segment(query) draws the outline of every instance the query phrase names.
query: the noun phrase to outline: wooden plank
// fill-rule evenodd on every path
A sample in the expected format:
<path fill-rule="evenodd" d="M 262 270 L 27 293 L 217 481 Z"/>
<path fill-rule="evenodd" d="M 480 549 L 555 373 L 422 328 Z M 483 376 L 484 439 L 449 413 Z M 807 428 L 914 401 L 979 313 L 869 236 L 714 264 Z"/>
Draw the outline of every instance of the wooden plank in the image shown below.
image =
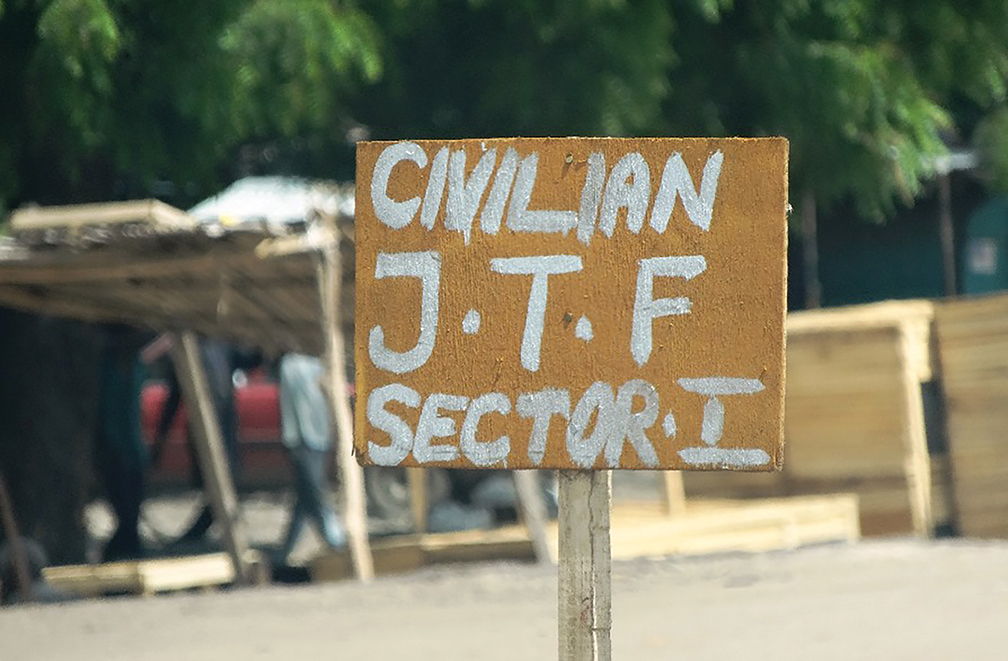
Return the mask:
<path fill-rule="evenodd" d="M 553 564 L 556 560 L 547 538 L 546 525 L 546 514 L 537 475 L 534 471 L 511 471 L 515 487 L 519 514 L 532 542 L 537 561 L 541 564 Z"/>
<path fill-rule="evenodd" d="M 152 200 L 101 203 L 50 207 L 24 207 L 15 211 L 10 217 L 11 229 L 16 233 L 27 231 L 45 229 L 65 229 L 70 230 L 89 225 L 112 225 L 125 223 L 144 222 L 168 228 L 192 228 L 197 225 L 197 221 L 184 212 L 159 201 Z"/>
<path fill-rule="evenodd" d="M 857 497 L 849 494 L 776 500 L 772 499 L 741 503 L 701 503 L 689 510 L 685 516 L 675 519 L 657 516 L 639 520 L 635 525 L 622 524 L 626 514 L 619 508 L 614 508 L 612 541 L 614 558 L 630 558 L 650 555 L 679 554 L 692 555 L 719 552 L 759 552 L 777 549 L 791 549 L 808 544 L 843 541 L 855 541 L 860 538 Z"/>
<path fill-rule="evenodd" d="M 232 558 L 226 553 L 214 553 L 194 556 L 128 561 L 90 565 L 51 566 L 43 569 L 43 578 L 57 590 L 84 597 L 92 597 L 117 593 L 150 594 L 232 584 L 236 578 Z M 263 564 L 259 552 L 249 551 L 245 557 L 245 564 L 251 566 Z"/>
<path fill-rule="evenodd" d="M 112 282 L 133 279 L 164 278 L 179 278 L 187 273 L 215 273 L 221 268 L 253 267 L 262 263 L 252 252 L 233 252 L 229 250 L 208 250 L 200 253 L 178 256 L 158 255 L 140 259 L 135 256 L 119 256 L 119 263 L 110 260 L 108 255 L 99 252 L 85 253 L 87 259 L 79 257 L 77 265 L 71 259 L 55 264 L 42 264 L 7 266 L 0 268 L 0 284 L 35 285 L 79 284 L 83 282 Z"/>
<path fill-rule="evenodd" d="M 576 471 L 560 470 L 559 475 L 559 565 L 558 569 L 559 629 L 559 658 L 563 661 L 579 661 L 611 658 L 611 562 L 610 539 L 611 473 L 607 471 Z"/>
<path fill-rule="evenodd" d="M 186 406 L 190 413 L 188 418 L 205 490 L 214 514 L 214 521 L 222 531 L 224 544 L 233 564 L 235 575 L 241 583 L 252 581 L 252 569 L 246 558 L 248 550 L 247 539 L 240 513 L 232 476 L 227 461 L 217 415 L 210 395 L 196 337 L 190 330 L 180 334 L 179 341 L 172 347 L 172 356 Z"/>
<path fill-rule="evenodd" d="M 10 550 L 10 561 L 12 566 L 16 593 L 22 603 L 31 603 L 34 599 L 31 577 L 23 542 L 16 519 L 13 506 L 2 470 L 0 470 L 0 527 Z M 0 583 L 4 578 L 0 576 Z"/>
<path fill-rule="evenodd" d="M 663 474 L 663 501 L 666 513 L 670 516 L 681 516 L 686 510 L 686 502 L 683 475 L 682 471 L 665 471 Z"/>
<path fill-rule="evenodd" d="M 786 418 L 787 460 L 783 475 L 761 482 L 737 483 L 733 486 L 713 478 L 687 476 L 687 493 L 703 496 L 723 494 L 762 496 L 852 491 L 860 495 L 861 523 L 865 534 L 903 534 L 909 532 L 927 536 L 934 527 L 931 478 L 924 426 L 921 380 L 934 373 L 930 327 L 934 308 L 932 303 L 915 301 L 904 304 L 898 302 L 791 314 L 788 319 Z"/>
<path fill-rule="evenodd" d="M 340 330 L 340 319 L 337 304 L 340 294 L 340 253 L 330 243 L 318 253 L 317 273 L 326 355 L 327 398 L 330 404 L 337 434 L 336 453 L 341 478 L 340 493 L 350 552 L 357 578 L 364 583 L 370 581 L 374 574 L 373 564 L 368 537 L 363 471 L 354 458 L 353 423 L 348 400 L 344 355 L 343 336 Z"/>
<path fill-rule="evenodd" d="M 410 499 L 410 503 L 414 533 L 421 534 L 427 532 L 427 512 L 428 508 L 426 494 L 426 473 L 424 468 L 407 468 L 406 473 Z"/>
<path fill-rule="evenodd" d="M 803 545 L 855 541 L 860 538 L 857 496 L 850 494 L 822 495 L 740 501 L 734 500 L 692 500 L 683 517 L 669 518 L 660 502 L 617 502 L 613 507 L 611 522 L 612 558 L 625 559 L 673 554 L 696 555 L 729 552 L 761 552 L 799 547 Z M 484 562 L 498 560 L 535 561 L 534 547 L 524 526 L 514 525 L 487 530 L 403 536 L 375 540 L 372 545 L 377 576 L 406 572 L 430 565 L 464 562 Z M 349 553 L 327 553 L 311 561 L 310 569 L 314 581 L 343 580 L 353 577 Z M 558 525 L 554 522 L 547 526 L 548 540 L 553 553 L 557 552 Z M 909 518 L 904 527 L 909 530 Z"/>
<path fill-rule="evenodd" d="M 385 576 L 399 574 L 417 570 L 427 564 L 424 550 L 414 535 L 395 540 L 380 540 L 370 545 L 373 562 L 373 571 L 375 576 Z M 329 551 L 315 558 L 308 564 L 312 581 L 319 582 L 344 580 L 357 577 L 349 551 Z"/>
<path fill-rule="evenodd" d="M 1008 475 L 1002 468 L 1008 464 L 1008 444 L 1003 440 L 1008 418 L 1005 403 L 1008 392 L 1004 375 L 1008 372 L 1008 297 L 1002 294 L 978 299 L 957 300 L 944 303 L 937 308 L 936 321 L 947 402 L 948 439 L 957 529 L 962 535 L 982 537 L 1008 537 Z"/>
<path fill-rule="evenodd" d="M 929 537 L 933 528 L 931 500 L 931 476 L 924 418 L 923 399 L 918 371 L 913 364 L 913 358 L 915 342 L 910 329 L 905 322 L 901 322 L 899 329 L 898 349 L 900 360 L 902 383 L 902 405 L 899 410 L 903 413 L 904 449 L 906 458 L 905 469 L 910 501 L 914 532 L 921 537 Z"/>

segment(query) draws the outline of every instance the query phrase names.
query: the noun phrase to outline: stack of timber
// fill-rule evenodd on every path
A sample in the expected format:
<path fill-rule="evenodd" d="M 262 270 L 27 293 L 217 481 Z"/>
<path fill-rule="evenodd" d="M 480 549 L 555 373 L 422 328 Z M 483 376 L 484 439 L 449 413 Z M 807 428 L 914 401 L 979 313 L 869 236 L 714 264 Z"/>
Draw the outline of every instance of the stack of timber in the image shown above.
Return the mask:
<path fill-rule="evenodd" d="M 115 594 L 152 595 L 158 593 L 225 586 L 235 582 L 236 574 L 230 557 L 226 552 L 194 556 L 105 563 L 100 564 L 56 566 L 43 568 L 43 579 L 60 592 L 86 598 Z M 259 553 L 249 551 L 248 561 L 252 568 L 255 582 L 263 582 L 266 578 L 266 567 Z"/>
<path fill-rule="evenodd" d="M 926 537 L 951 516 L 948 494 L 947 462 L 941 457 L 933 458 L 928 451 L 923 388 L 928 388 L 935 376 L 932 340 L 933 304 L 927 301 L 899 301 L 790 314 L 788 318 L 784 470 L 776 474 L 684 473 L 686 495 L 706 497 L 779 497 L 788 495 L 852 492 L 859 496 L 861 531 L 868 536 L 914 533 Z"/>
<path fill-rule="evenodd" d="M 850 494 L 747 501 L 697 501 L 688 503 L 685 512 L 670 517 L 658 501 L 614 503 L 611 521 L 611 549 L 614 560 L 675 554 L 690 555 L 731 552 L 759 552 L 791 549 L 814 544 L 858 541 L 860 537 L 857 497 Z M 489 530 L 402 536 L 373 540 L 372 545 L 376 575 L 384 575 L 412 571 L 429 565 L 475 561 L 508 560 L 533 561 L 536 555 L 527 529 L 515 525 Z M 316 581 L 339 580 L 352 577 L 350 560 L 346 552 L 324 554 L 310 564 L 311 577 Z M 553 522 L 546 526 L 547 538 L 553 557 L 557 557 L 557 525 Z"/>
<path fill-rule="evenodd" d="M 959 533 L 966 536 L 986 538 L 1008 538 L 1008 294 L 967 300 L 949 301 L 938 306 L 936 321 L 947 406 L 949 450 Z"/>

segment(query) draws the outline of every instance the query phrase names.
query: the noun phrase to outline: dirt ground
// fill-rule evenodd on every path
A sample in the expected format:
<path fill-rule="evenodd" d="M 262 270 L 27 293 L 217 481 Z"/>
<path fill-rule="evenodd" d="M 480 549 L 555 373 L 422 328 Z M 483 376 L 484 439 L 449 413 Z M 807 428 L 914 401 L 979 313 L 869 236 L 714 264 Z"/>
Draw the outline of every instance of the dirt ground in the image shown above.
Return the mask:
<path fill-rule="evenodd" d="M 614 564 L 613 652 L 616 659 L 663 659 L 888 660 L 1005 659 L 1008 640 L 1008 543 L 892 540 L 758 555 L 649 559 Z M 364 659 L 556 659 L 556 570 L 512 563 L 438 568 L 400 577 L 380 579 L 367 586 L 351 583 L 261 588 L 146 598 L 121 598 L 45 606 L 7 608 L 0 612 L 0 658 L 4 661 L 49 659 L 174 661 L 315 658 Z"/>

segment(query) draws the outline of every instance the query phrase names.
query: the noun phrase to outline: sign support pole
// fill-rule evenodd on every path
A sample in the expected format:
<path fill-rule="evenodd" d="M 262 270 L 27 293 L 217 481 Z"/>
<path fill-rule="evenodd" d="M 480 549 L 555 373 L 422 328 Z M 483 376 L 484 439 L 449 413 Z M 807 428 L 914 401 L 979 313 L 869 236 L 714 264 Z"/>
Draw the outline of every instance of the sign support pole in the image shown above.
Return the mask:
<path fill-rule="evenodd" d="M 611 471 L 559 470 L 559 552 L 558 581 L 559 661 L 611 661 L 611 560 L 610 537 Z"/>

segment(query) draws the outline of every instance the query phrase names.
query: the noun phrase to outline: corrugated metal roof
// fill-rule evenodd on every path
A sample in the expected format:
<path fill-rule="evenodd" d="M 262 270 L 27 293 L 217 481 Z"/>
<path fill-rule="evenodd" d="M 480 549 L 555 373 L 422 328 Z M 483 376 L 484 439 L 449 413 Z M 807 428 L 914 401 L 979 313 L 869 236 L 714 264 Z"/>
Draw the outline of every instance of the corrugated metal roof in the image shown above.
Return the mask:
<path fill-rule="evenodd" d="M 306 179 L 287 177 L 249 177 L 237 181 L 223 191 L 201 202 L 189 210 L 189 215 L 201 222 L 218 222 L 226 226 L 235 226 L 253 223 L 260 223 L 275 227 L 284 225 L 304 223 L 318 209 L 330 215 L 341 214 L 352 217 L 354 194 L 352 185 L 340 185 L 329 182 L 314 182 Z"/>

